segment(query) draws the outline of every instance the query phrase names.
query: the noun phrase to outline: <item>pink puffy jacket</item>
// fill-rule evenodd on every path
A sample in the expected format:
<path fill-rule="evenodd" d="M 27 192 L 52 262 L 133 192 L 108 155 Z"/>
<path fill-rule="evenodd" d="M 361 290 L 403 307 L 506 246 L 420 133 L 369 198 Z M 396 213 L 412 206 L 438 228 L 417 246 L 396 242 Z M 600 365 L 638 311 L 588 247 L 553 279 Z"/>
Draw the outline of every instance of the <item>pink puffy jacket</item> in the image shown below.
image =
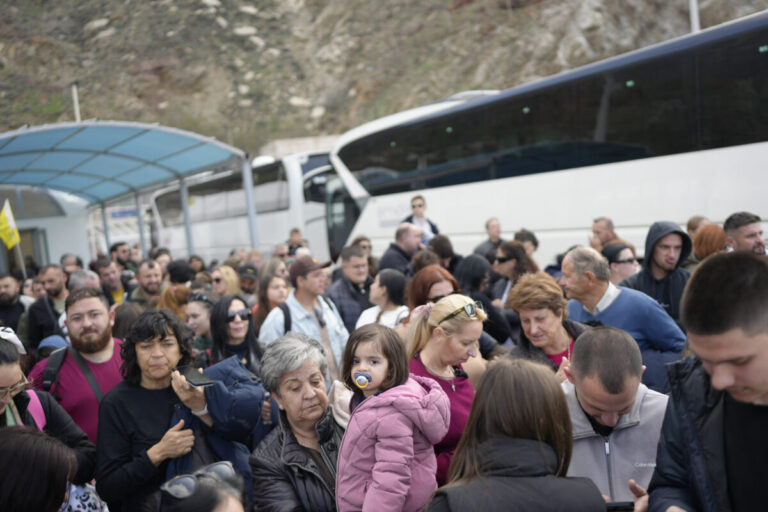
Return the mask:
<path fill-rule="evenodd" d="M 431 379 L 412 375 L 406 383 L 364 400 L 353 412 L 339 451 L 336 485 L 338 511 L 420 511 L 437 486 L 435 474 L 437 467 L 433 446 L 445 436 L 450 423 L 450 401 L 438 383 Z"/>

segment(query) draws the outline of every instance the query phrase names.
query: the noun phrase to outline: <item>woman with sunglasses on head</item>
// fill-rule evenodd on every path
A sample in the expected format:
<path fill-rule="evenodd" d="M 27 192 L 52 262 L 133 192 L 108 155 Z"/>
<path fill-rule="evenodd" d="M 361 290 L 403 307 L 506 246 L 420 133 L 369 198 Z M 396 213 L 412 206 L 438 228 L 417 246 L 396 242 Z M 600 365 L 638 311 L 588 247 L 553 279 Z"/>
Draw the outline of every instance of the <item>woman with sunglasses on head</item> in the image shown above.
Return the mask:
<path fill-rule="evenodd" d="M 43 431 L 62 442 L 72 450 L 77 461 L 76 470 L 71 482 L 80 486 L 93 479 L 96 463 L 96 447 L 89 441 L 87 436 L 74 422 L 66 411 L 48 393 L 31 388 L 31 384 L 23 374 L 20 364 L 20 353 L 21 343 L 16 344 L 8 339 L 9 335 L 5 331 L 0 339 L 0 428 L 19 426 L 27 426 Z M 1 463 L 7 465 L 7 460 Z"/>
<path fill-rule="evenodd" d="M 451 407 L 450 414 L 450 425 L 447 435 L 434 447 L 437 458 L 437 480 L 439 486 L 445 483 L 450 462 L 465 426 L 474 396 L 473 386 L 461 365 L 478 354 L 477 342 L 482 333 L 483 323 L 487 317 L 481 306 L 469 297 L 458 294 L 451 294 L 434 303 L 428 303 L 412 311 L 408 337 L 409 371 L 414 375 L 432 378 L 438 382 L 449 398 Z"/>
<path fill-rule="evenodd" d="M 165 512 L 244 512 L 243 504 L 244 500 L 242 477 L 238 475 L 230 462 L 222 461 L 201 468 L 193 473 L 178 475 L 165 483 L 161 486 L 162 496 L 160 511 Z"/>
<path fill-rule="evenodd" d="M 216 363 L 234 355 L 254 374 L 259 375 L 260 363 L 262 352 L 253 327 L 251 310 L 247 306 L 245 299 L 238 295 L 228 295 L 220 299 L 214 306 L 211 313 L 211 332 L 213 340 L 211 351 L 211 362 Z"/>
<path fill-rule="evenodd" d="M 485 293 L 492 265 L 483 256 L 472 254 L 462 259 L 457 266 L 455 274 L 463 293 L 480 302 L 488 316 L 488 321 L 484 323 L 484 331 L 499 343 L 504 344 L 511 336 L 511 328 L 502 310 L 493 305 L 490 297 Z"/>

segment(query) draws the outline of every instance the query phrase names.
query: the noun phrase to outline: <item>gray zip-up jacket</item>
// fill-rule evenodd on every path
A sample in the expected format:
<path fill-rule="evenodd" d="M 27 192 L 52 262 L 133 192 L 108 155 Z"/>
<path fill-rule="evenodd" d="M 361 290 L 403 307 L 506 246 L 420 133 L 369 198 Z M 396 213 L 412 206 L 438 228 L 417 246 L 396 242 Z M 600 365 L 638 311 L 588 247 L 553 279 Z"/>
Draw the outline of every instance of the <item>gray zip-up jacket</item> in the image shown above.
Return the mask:
<path fill-rule="evenodd" d="M 574 386 L 567 380 L 562 383 L 568 405 L 573 429 L 573 452 L 567 476 L 589 477 L 603 494 L 610 497 L 612 501 L 633 501 L 633 496 L 628 487 L 628 480 L 633 479 L 642 487 L 647 488 L 654 471 L 657 447 L 668 399 L 666 395 L 651 390 L 641 383 L 638 388 L 634 405 L 630 413 L 622 416 L 610 436 L 604 438 L 595 432 L 577 400 Z"/>

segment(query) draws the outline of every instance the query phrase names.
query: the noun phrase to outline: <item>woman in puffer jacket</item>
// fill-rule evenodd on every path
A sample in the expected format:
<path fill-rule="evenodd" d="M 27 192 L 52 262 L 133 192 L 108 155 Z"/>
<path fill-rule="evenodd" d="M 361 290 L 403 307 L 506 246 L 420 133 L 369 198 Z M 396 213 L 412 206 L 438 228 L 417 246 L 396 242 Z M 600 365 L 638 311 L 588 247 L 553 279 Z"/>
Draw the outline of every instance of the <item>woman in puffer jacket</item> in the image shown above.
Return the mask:
<path fill-rule="evenodd" d="M 377 324 L 369 324 L 356 330 L 350 335 L 343 358 L 343 377 L 347 386 L 355 391 L 349 407 L 352 413 L 339 453 L 336 486 L 337 506 L 339 511 L 420 511 L 437 486 L 436 477 L 437 463 L 433 447 L 447 434 L 450 417 L 450 402 L 444 391 L 434 380 L 416 376 L 409 377 L 407 358 L 402 341 L 394 330 Z"/>

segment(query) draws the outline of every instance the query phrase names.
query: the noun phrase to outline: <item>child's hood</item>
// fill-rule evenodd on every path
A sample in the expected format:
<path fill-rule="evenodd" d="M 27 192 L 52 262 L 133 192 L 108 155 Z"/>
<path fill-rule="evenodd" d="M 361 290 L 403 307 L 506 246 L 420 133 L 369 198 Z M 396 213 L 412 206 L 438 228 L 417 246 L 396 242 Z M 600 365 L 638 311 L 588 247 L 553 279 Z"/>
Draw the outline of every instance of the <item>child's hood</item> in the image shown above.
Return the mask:
<path fill-rule="evenodd" d="M 406 383 L 392 388 L 376 396 L 376 400 L 371 401 L 370 406 L 378 408 L 393 408 L 410 419 L 414 424 L 427 438 L 431 443 L 435 444 L 442 440 L 448 431 L 450 420 L 450 403 L 449 398 L 437 382 L 432 379 L 415 375 L 411 375 Z M 385 417 L 380 420 L 386 421 Z"/>

